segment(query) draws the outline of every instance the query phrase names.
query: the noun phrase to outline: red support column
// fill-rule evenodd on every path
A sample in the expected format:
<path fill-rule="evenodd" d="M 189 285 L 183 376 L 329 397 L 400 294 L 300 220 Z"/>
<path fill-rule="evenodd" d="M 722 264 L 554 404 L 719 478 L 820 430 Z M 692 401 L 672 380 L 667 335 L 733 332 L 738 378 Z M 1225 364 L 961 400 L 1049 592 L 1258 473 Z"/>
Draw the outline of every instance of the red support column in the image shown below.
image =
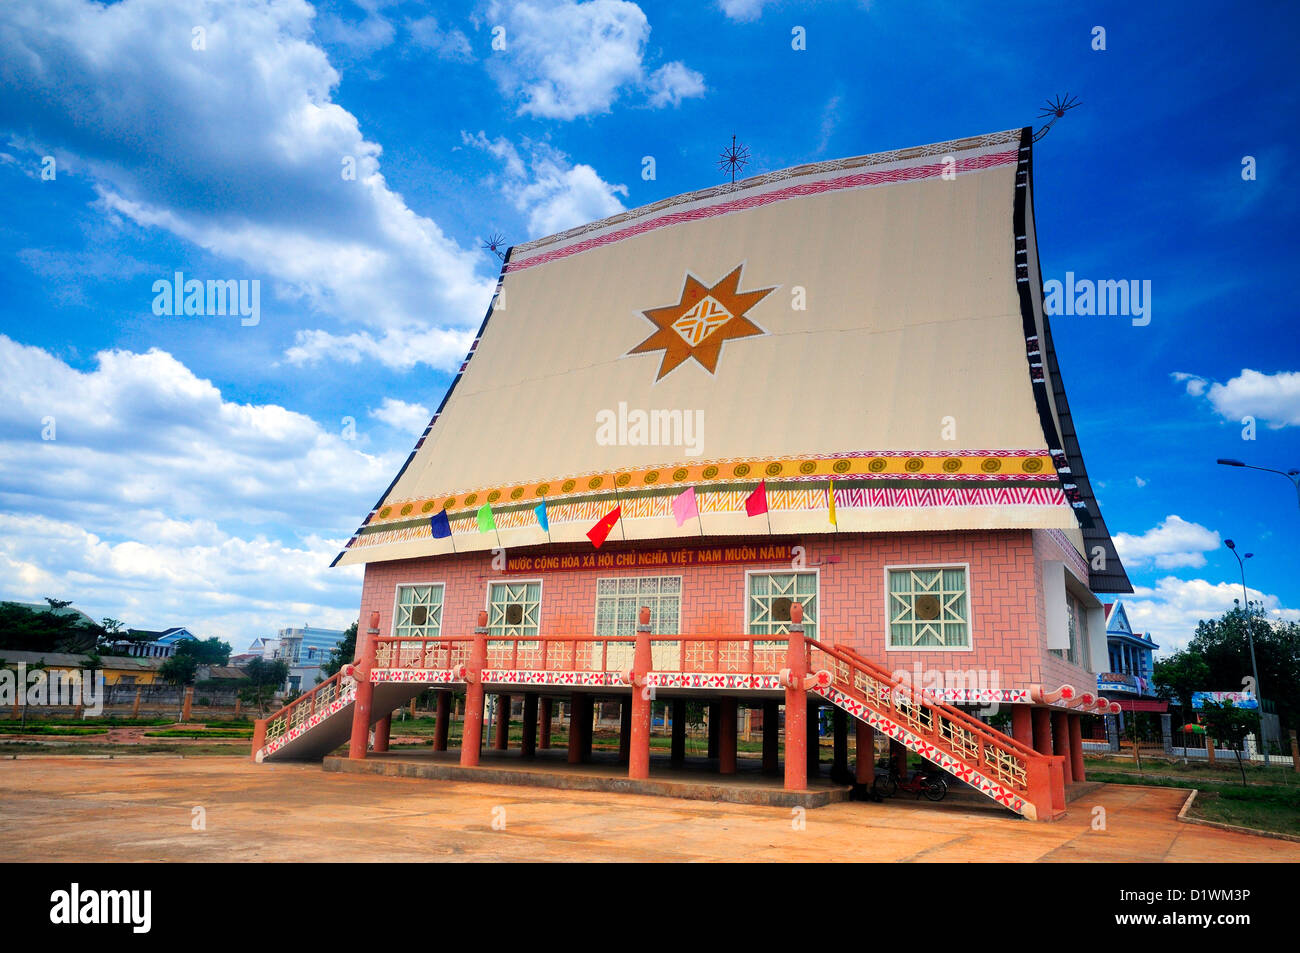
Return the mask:
<path fill-rule="evenodd" d="M 508 737 L 511 707 L 511 696 L 507 694 L 498 694 L 497 701 L 495 731 L 494 743 L 493 747 L 497 750 L 506 750 L 508 746 Z"/>
<path fill-rule="evenodd" d="M 571 695 L 567 704 L 568 724 L 567 760 L 569 764 L 579 764 L 582 760 L 582 727 L 581 716 L 583 708 L 582 700 L 585 696 L 576 693 Z"/>
<path fill-rule="evenodd" d="M 446 751 L 448 742 L 451 699 L 452 692 L 448 690 L 440 690 L 437 694 L 437 703 L 433 751 Z"/>
<path fill-rule="evenodd" d="M 640 607 L 632 671 L 632 689 L 629 730 L 630 736 L 629 779 L 645 779 L 649 777 L 650 737 L 652 715 L 652 688 L 644 682 L 652 667 L 650 611 L 648 607 Z"/>
<path fill-rule="evenodd" d="M 779 727 L 780 711 L 779 702 L 775 700 L 767 700 L 763 702 L 762 727 L 763 736 L 762 745 L 762 769 L 764 773 L 775 774 L 779 769 Z"/>
<path fill-rule="evenodd" d="M 686 700 L 682 698 L 673 698 L 671 704 L 671 753 L 670 762 L 672 766 L 679 766 L 683 764 L 685 755 L 686 717 Z"/>
<path fill-rule="evenodd" d="M 1033 748 L 1032 710 L 1029 706 L 1021 704 L 1011 705 L 1011 720 L 1012 736 L 1015 740 L 1028 747 Z"/>
<path fill-rule="evenodd" d="M 738 715 L 737 700 L 733 698 L 724 698 L 719 705 L 720 716 L 719 735 L 719 770 L 722 775 L 736 774 L 737 735 Z"/>
<path fill-rule="evenodd" d="M 480 611 L 478 619 L 479 624 L 475 629 L 470 661 L 466 668 L 467 687 L 460 762 L 462 766 L 475 766 L 479 765 L 483 728 L 484 704 L 484 691 L 482 681 L 482 671 L 487 667 L 487 611 Z"/>
<path fill-rule="evenodd" d="M 1079 782 L 1086 780 L 1082 743 L 1082 715 L 1073 713 L 1069 718 L 1069 746 L 1073 780 Z"/>
<path fill-rule="evenodd" d="M 1070 715 L 1064 711 L 1052 711 L 1051 720 L 1053 747 L 1053 754 L 1063 758 L 1063 764 L 1064 784 L 1072 784 L 1072 764 L 1070 754 L 1068 720 Z"/>
<path fill-rule="evenodd" d="M 355 696 L 349 750 L 349 759 L 364 759 L 368 745 L 371 709 L 373 700 L 373 686 L 369 678 L 375 659 L 376 642 L 379 632 L 379 612 L 371 613 L 368 630 L 359 635 L 356 658 L 349 673 L 355 680 Z"/>
<path fill-rule="evenodd" d="M 524 758 L 534 758 L 536 748 L 538 712 L 538 695 L 534 693 L 525 693 L 523 711 L 523 734 L 521 746 L 521 752 Z"/>
<path fill-rule="evenodd" d="M 265 742 L 267 730 L 268 719 L 256 719 L 254 723 L 254 732 L 252 742 L 251 756 L 255 760 L 258 752 L 265 746 Z"/>
<path fill-rule="evenodd" d="M 864 721 L 856 721 L 856 749 L 855 758 L 856 780 L 858 784 L 872 784 L 874 780 L 874 729 Z"/>
<path fill-rule="evenodd" d="M 389 749 L 389 744 L 391 728 L 392 714 L 390 713 L 377 721 L 374 728 L 374 738 L 373 751 L 376 753 L 386 753 Z"/>
<path fill-rule="evenodd" d="M 544 697 L 539 700 L 539 748 L 548 750 L 551 746 L 551 730 L 553 699 Z"/>
<path fill-rule="evenodd" d="M 788 790 L 805 790 L 807 786 L 807 693 L 804 687 L 807 665 L 807 654 L 802 623 L 802 606 L 796 602 L 791 605 L 791 621 L 786 658 L 785 683 L 785 748 L 784 787 Z"/>
<path fill-rule="evenodd" d="M 1032 712 L 1033 746 L 1038 753 L 1046 755 L 1052 755 L 1051 726 L 1051 711 L 1045 707 L 1034 707 Z"/>
<path fill-rule="evenodd" d="M 590 762 L 592 754 L 594 705 L 595 698 L 591 695 L 585 695 L 580 697 L 582 702 L 581 737 L 581 759 L 584 764 Z"/>

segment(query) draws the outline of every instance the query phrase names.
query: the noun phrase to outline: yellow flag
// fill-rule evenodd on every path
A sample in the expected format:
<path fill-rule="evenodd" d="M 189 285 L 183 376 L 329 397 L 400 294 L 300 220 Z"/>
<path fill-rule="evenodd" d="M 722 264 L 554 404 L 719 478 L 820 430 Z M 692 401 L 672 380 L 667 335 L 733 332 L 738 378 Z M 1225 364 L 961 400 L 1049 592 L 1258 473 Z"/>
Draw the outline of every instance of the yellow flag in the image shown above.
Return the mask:
<path fill-rule="evenodd" d="M 829 522 L 837 527 L 837 523 L 834 491 L 834 484 L 832 478 L 828 492 L 829 508 Z"/>

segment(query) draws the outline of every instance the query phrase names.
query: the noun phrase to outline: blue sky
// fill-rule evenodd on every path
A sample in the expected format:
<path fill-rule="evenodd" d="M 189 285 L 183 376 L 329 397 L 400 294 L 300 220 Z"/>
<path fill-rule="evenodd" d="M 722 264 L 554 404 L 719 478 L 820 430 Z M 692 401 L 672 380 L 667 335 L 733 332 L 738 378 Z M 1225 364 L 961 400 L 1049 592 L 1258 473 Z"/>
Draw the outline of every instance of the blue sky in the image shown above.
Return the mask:
<path fill-rule="evenodd" d="M 495 231 L 513 243 L 718 181 L 716 156 L 734 132 L 751 151 L 749 173 L 1033 124 L 1045 98 L 1069 91 L 1083 101 L 1036 147 L 1036 219 L 1044 276 L 1151 280 L 1152 322 L 1139 328 L 1123 317 L 1058 317 L 1053 332 L 1089 471 L 1138 592 L 1127 600 L 1134 625 L 1175 647 L 1240 593 L 1237 565 L 1220 541 L 1231 536 L 1248 552 L 1251 593 L 1281 616 L 1300 618 L 1294 543 L 1300 524 L 1295 492 L 1278 476 L 1214 466 L 1219 455 L 1280 469 L 1300 467 L 1300 357 L 1288 286 L 1297 245 L 1295 11 L 1293 4 L 1093 4 L 1065 12 L 1043 4 L 888 2 L 637 4 L 613 1 L 455 4 L 225 0 L 12 0 L 0 7 L 0 525 L 0 597 L 70 597 L 87 611 L 151 629 L 180 623 L 238 644 L 288 624 L 344 625 L 356 618 L 361 573 L 326 566 L 393 474 L 436 405 L 483 314 L 499 262 L 480 246 Z M 261 281 L 260 321 L 154 314 L 152 284 L 179 271 L 188 277 Z M 1256 178 L 1242 179 L 1243 157 L 1255 157 Z M 806 50 L 791 49 L 794 28 L 805 29 Z M 1254 440 L 1243 439 L 1244 416 L 1256 418 Z M 644 156 L 655 158 L 655 178 L 642 178 Z"/>

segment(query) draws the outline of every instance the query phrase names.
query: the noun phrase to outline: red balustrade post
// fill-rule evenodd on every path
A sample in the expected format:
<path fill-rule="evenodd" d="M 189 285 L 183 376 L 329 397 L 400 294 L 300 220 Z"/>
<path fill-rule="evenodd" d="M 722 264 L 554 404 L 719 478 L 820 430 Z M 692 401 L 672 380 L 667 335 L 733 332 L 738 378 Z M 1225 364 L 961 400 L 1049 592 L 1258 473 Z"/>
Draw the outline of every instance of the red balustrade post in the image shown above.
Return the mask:
<path fill-rule="evenodd" d="M 251 757 L 254 761 L 258 752 L 265 746 L 265 742 L 267 731 L 268 719 L 256 719 L 254 723 L 254 731 L 252 739 Z"/>
<path fill-rule="evenodd" d="M 373 685 L 370 681 L 370 673 L 375 663 L 376 641 L 379 634 L 379 612 L 371 613 L 368 629 L 359 635 L 356 658 L 351 668 L 351 675 L 355 680 L 355 694 L 352 725 L 349 747 L 349 759 L 365 759 L 368 744 L 371 710 L 373 699 Z"/>
<path fill-rule="evenodd" d="M 640 607 L 632 670 L 629 769 L 629 779 L 647 779 L 649 775 L 651 712 L 653 695 L 650 686 L 644 682 L 652 667 L 650 611 L 648 607 Z"/>
<path fill-rule="evenodd" d="M 784 787 L 788 790 L 803 790 L 807 788 L 807 693 L 804 686 L 807 664 L 807 654 L 802 623 L 802 606 L 796 602 L 791 605 L 791 620 L 786 657 L 787 682 L 785 692 L 785 746 Z"/>
<path fill-rule="evenodd" d="M 437 704 L 433 750 L 438 751 L 443 751 L 447 750 L 450 717 L 451 697 L 452 693 L 448 690 L 440 690 L 437 694 Z"/>
<path fill-rule="evenodd" d="M 467 682 L 465 715 L 462 732 L 462 742 L 460 762 L 462 766 L 475 766 L 479 764 L 482 739 L 484 707 L 484 692 L 482 674 L 487 665 L 487 611 L 480 611 L 469 662 L 466 668 L 466 678 Z"/>

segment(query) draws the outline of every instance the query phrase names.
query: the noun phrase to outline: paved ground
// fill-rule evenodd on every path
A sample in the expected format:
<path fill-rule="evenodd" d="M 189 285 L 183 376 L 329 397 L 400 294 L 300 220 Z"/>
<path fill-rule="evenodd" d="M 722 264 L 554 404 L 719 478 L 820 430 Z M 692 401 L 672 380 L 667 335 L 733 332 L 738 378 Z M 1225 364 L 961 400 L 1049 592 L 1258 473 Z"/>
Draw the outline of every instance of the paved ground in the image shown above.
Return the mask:
<path fill-rule="evenodd" d="M 1300 845 L 1177 823 L 1176 817 L 1187 791 L 1108 784 L 1073 803 L 1067 821 L 1039 825 L 996 813 L 898 800 L 882 804 L 842 803 L 806 812 L 802 830 L 791 809 L 456 782 L 328 774 L 315 765 L 255 764 L 242 759 L 133 756 L 111 760 L 67 757 L 0 760 L 0 861 L 510 860 L 743 861 L 1300 861 Z M 206 809 L 206 831 L 191 830 L 194 807 Z M 1092 831 L 1093 809 L 1105 808 L 1106 830 Z"/>

